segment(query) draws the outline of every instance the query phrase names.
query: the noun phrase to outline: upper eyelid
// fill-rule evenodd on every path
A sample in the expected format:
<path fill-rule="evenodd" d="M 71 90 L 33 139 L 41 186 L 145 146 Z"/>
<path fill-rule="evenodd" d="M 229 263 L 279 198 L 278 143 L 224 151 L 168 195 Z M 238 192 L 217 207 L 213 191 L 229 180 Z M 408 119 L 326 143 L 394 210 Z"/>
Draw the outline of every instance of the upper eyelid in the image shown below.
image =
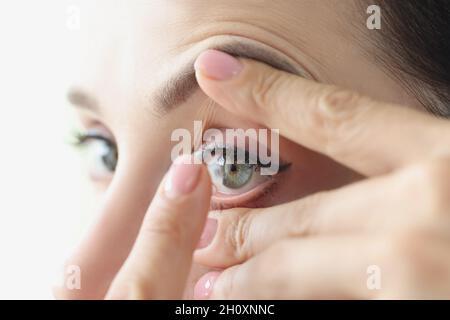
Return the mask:
<path fill-rule="evenodd" d="M 84 145 L 93 140 L 103 141 L 108 144 L 112 146 L 116 147 L 116 145 L 115 141 L 104 135 L 98 133 L 80 132 L 82 133 L 77 133 L 75 134 L 75 138 L 74 145 L 76 146 L 80 146 Z"/>
<path fill-rule="evenodd" d="M 84 125 L 79 129 L 78 130 L 78 134 L 84 135 L 95 136 L 96 136 L 107 139 L 115 143 L 116 143 L 116 140 L 114 135 L 110 129 L 104 124 L 103 123 L 98 121 L 94 121 L 94 122 Z"/>
<path fill-rule="evenodd" d="M 225 148 L 227 146 L 226 143 L 220 144 L 219 144 L 215 141 L 210 143 L 205 143 L 200 146 L 199 150 L 195 151 L 193 153 L 200 152 L 203 154 L 204 151 L 209 150 Z M 288 162 L 289 161 L 284 160 L 280 154 L 278 154 L 280 172 L 283 171 L 289 167 L 292 163 Z M 259 155 L 260 154 L 256 153 L 256 157 L 258 161 L 257 165 L 268 166 L 271 164 L 263 164 L 259 163 Z M 244 148 L 234 146 L 235 150 L 238 149 L 242 150 Z M 269 151 L 271 152 L 270 148 Z M 248 152 L 247 149 L 246 152 Z"/>

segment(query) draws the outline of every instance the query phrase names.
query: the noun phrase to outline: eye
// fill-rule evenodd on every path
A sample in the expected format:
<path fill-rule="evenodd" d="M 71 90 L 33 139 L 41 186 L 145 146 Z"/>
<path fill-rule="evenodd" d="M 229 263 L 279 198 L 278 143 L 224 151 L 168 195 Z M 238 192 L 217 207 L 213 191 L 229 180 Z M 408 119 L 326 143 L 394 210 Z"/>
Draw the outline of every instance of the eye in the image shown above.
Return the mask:
<path fill-rule="evenodd" d="M 240 206 L 251 206 L 251 202 L 256 200 L 265 194 L 276 181 L 276 176 L 261 175 L 260 169 L 264 166 L 257 160 L 255 164 L 248 159 L 254 159 L 247 151 L 236 148 L 212 147 L 214 148 L 203 147 L 202 154 L 209 153 L 210 157 L 206 162 L 214 188 L 212 203 L 212 207 L 228 208 Z M 237 161 L 237 154 L 240 152 L 245 155 L 245 162 L 241 163 Z M 281 163 L 279 172 L 285 170 L 289 165 Z"/>
<path fill-rule="evenodd" d="M 261 165 L 257 164 L 243 163 L 239 163 L 236 161 L 237 149 L 233 149 L 214 147 L 214 150 L 208 149 L 203 151 L 209 151 L 212 157 L 208 162 L 208 168 L 216 194 L 225 195 L 237 195 L 242 194 L 271 179 L 271 176 L 262 176 L 259 172 Z M 249 159 L 248 154 L 245 159 Z"/>
<path fill-rule="evenodd" d="M 83 155 L 87 162 L 87 165 L 90 176 L 93 180 L 109 180 L 114 175 L 118 160 L 118 152 L 115 143 L 105 135 L 97 131 L 88 132 L 76 134 L 76 138 L 75 145 L 82 149 Z"/>
<path fill-rule="evenodd" d="M 248 164 L 236 164 L 227 164 L 222 167 L 222 182 L 225 187 L 232 189 L 238 189 L 246 185 L 251 179 L 253 175 L 253 166 Z"/>

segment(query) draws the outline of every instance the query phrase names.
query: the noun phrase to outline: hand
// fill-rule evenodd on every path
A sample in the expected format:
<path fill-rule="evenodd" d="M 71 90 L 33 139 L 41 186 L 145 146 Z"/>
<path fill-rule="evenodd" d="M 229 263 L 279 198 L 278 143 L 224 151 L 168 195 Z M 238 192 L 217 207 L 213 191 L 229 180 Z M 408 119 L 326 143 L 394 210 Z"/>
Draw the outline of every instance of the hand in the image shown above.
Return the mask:
<path fill-rule="evenodd" d="M 296 201 L 265 209 L 233 209 L 218 215 L 218 229 L 209 246 L 195 253 L 195 261 L 215 267 L 228 268 L 224 272 L 207 274 L 196 284 L 196 298 L 267 299 L 341 298 L 450 298 L 450 125 L 448 121 L 406 107 L 379 102 L 350 91 L 309 81 L 250 60 L 238 59 L 217 51 L 209 50 L 202 54 L 196 61 L 196 74 L 199 85 L 206 94 L 229 111 L 270 128 L 280 128 L 280 134 L 293 141 L 323 154 L 364 175 L 368 178 L 337 190 L 319 193 Z M 375 266 L 381 275 L 381 290 L 370 290 L 367 284 L 369 266 Z"/>
<path fill-rule="evenodd" d="M 168 174 L 163 180 L 144 218 L 138 235 L 130 254 L 118 272 L 111 276 L 113 280 L 106 294 L 106 299 L 181 299 L 192 263 L 192 255 L 198 243 L 206 218 L 210 203 L 211 185 L 207 169 L 201 165 L 183 164 L 184 158 L 179 158 L 172 167 Z M 61 298 L 73 297 L 71 292 L 64 288 L 57 291 L 56 295 Z M 103 262 L 98 260 L 93 261 L 98 265 Z M 78 255 L 83 257 L 82 252 Z"/>

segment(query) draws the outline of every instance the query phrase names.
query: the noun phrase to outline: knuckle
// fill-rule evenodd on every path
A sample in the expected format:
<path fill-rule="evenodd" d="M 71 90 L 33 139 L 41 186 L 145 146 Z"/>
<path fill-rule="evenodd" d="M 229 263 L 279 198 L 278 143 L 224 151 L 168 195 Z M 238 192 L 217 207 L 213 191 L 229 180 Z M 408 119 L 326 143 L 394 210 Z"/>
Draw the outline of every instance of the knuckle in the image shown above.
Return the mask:
<path fill-rule="evenodd" d="M 424 272 L 428 272 L 427 267 L 429 264 L 429 256 L 428 252 L 429 244 L 429 238 L 424 231 L 416 229 L 410 229 L 398 232 L 388 237 L 384 243 L 384 245 L 381 256 L 381 265 L 387 268 L 388 272 L 393 273 L 395 277 L 399 275 L 410 280 L 415 278 L 419 275 L 424 274 Z"/>
<path fill-rule="evenodd" d="M 320 134 L 324 141 L 324 145 L 330 149 L 329 151 L 334 154 L 333 145 L 332 141 L 344 141 L 354 139 L 360 135 L 362 126 L 359 120 L 363 115 L 369 104 L 369 99 L 364 97 L 356 92 L 331 86 L 321 90 L 321 92 L 310 92 L 313 103 L 311 105 L 311 124 L 315 130 Z"/>
<path fill-rule="evenodd" d="M 426 164 L 415 167 L 412 171 L 412 182 L 409 189 L 415 199 L 420 199 L 420 210 L 428 214 L 450 214 L 450 162 L 442 159 L 434 160 Z"/>
<path fill-rule="evenodd" d="M 325 89 L 319 99 L 320 99 L 321 105 L 323 109 L 329 109 L 322 111 L 327 111 L 332 114 L 335 113 L 339 115 L 341 111 L 346 111 L 357 106 L 360 100 L 362 100 L 362 95 L 354 91 L 333 86 L 330 86 Z"/>
<path fill-rule="evenodd" d="M 228 242 L 228 247 L 230 247 L 233 255 L 238 261 L 242 261 L 247 259 L 250 253 L 249 246 L 249 235 L 253 213 L 249 213 L 247 214 L 241 214 L 231 220 L 228 226 L 225 239 L 226 238 Z"/>
<path fill-rule="evenodd" d="M 289 212 L 286 219 L 287 231 L 287 237 L 306 237 L 315 235 L 320 228 L 321 216 L 321 205 L 328 194 L 328 191 L 321 191 L 301 199 L 287 204 Z"/>
<path fill-rule="evenodd" d="M 273 109 L 277 108 L 278 102 L 278 98 L 277 98 L 281 88 L 283 87 L 283 82 L 284 82 L 282 74 L 278 72 L 268 72 L 270 73 L 261 74 L 254 83 L 253 87 L 252 85 L 251 97 L 254 102 L 256 107 L 258 110 Z"/>
<path fill-rule="evenodd" d="M 323 126 L 338 127 L 343 124 L 352 120 L 360 107 L 363 98 L 359 93 L 349 90 L 332 86 L 325 89 L 318 96 L 317 106 L 315 109 L 318 122 L 323 124 Z"/>

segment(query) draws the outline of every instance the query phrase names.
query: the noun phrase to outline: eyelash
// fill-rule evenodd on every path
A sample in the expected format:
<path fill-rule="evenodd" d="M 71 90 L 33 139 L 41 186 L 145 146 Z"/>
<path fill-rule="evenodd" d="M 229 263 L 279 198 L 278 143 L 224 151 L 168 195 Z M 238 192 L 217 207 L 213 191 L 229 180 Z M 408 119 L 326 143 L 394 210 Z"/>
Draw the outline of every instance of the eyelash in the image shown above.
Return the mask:
<path fill-rule="evenodd" d="M 88 157 L 93 165 L 88 167 L 89 172 L 92 180 L 98 181 L 103 180 L 103 181 L 108 180 L 113 176 L 118 162 L 118 152 L 117 147 L 114 141 L 101 133 L 97 130 L 86 131 L 88 132 L 74 132 L 74 139 L 72 143 L 73 146 L 81 150 L 86 150 L 88 151 L 87 155 L 93 155 L 92 159 Z M 90 147 L 93 142 L 103 143 L 103 145 L 94 145 L 91 147 L 96 149 L 84 149 Z"/>
<path fill-rule="evenodd" d="M 235 207 L 261 207 L 260 201 L 262 198 L 266 202 L 274 193 L 278 185 L 278 176 L 283 172 L 289 168 L 291 164 L 280 160 L 280 164 L 278 173 L 272 176 L 267 176 L 267 180 L 251 189 L 246 191 L 241 194 L 228 195 L 223 193 L 218 192 L 211 200 L 211 210 L 223 210 Z M 82 148 L 94 141 L 101 141 L 109 148 L 115 151 L 117 157 L 117 148 L 115 142 L 109 138 L 95 131 L 77 132 L 74 135 L 73 145 L 78 148 Z M 225 147 L 216 145 L 202 146 L 200 150 L 202 152 L 214 150 L 221 150 L 225 156 L 227 152 L 231 152 Z M 257 161 L 253 170 L 259 174 L 261 168 L 269 167 L 271 163 L 267 164 L 261 163 L 259 157 L 255 157 Z M 241 200 L 247 195 L 252 192 L 256 193 L 246 200 Z M 244 150 L 246 160 L 250 159 L 249 152 Z M 234 148 L 233 152 L 236 156 L 238 148 Z M 114 170 L 111 170 L 111 175 L 114 174 Z M 257 190 L 259 186 L 261 190 Z"/>
<path fill-rule="evenodd" d="M 262 207 L 258 202 L 264 198 L 267 202 L 267 197 L 272 196 L 278 185 L 278 176 L 290 167 L 291 163 L 280 160 L 279 170 L 274 176 L 267 176 L 267 181 L 261 183 L 261 190 L 258 191 L 256 196 L 252 196 L 250 200 L 245 201 L 229 200 L 223 198 L 220 200 L 213 196 L 211 203 L 211 210 L 224 210 L 236 207 Z M 221 150 L 223 156 L 229 151 L 226 146 L 223 146 L 215 144 L 203 145 L 200 150 L 201 153 L 208 151 L 216 152 L 216 150 Z M 258 156 L 257 155 L 254 171 L 259 173 L 261 168 L 266 167 L 270 167 L 271 164 L 262 164 Z M 257 185 L 255 188 L 234 197 L 228 196 L 230 198 L 240 198 L 247 194 L 256 191 L 258 187 Z M 244 149 L 246 162 L 251 158 L 248 151 Z M 233 159 L 236 159 L 237 150 L 236 146 L 232 152 Z"/>
<path fill-rule="evenodd" d="M 113 141 L 106 137 L 96 133 L 82 132 L 77 132 L 73 135 L 75 136 L 75 140 L 72 144 L 76 147 L 81 147 L 85 146 L 88 142 L 95 140 L 104 142 L 109 146 L 116 148 L 115 144 Z"/>

